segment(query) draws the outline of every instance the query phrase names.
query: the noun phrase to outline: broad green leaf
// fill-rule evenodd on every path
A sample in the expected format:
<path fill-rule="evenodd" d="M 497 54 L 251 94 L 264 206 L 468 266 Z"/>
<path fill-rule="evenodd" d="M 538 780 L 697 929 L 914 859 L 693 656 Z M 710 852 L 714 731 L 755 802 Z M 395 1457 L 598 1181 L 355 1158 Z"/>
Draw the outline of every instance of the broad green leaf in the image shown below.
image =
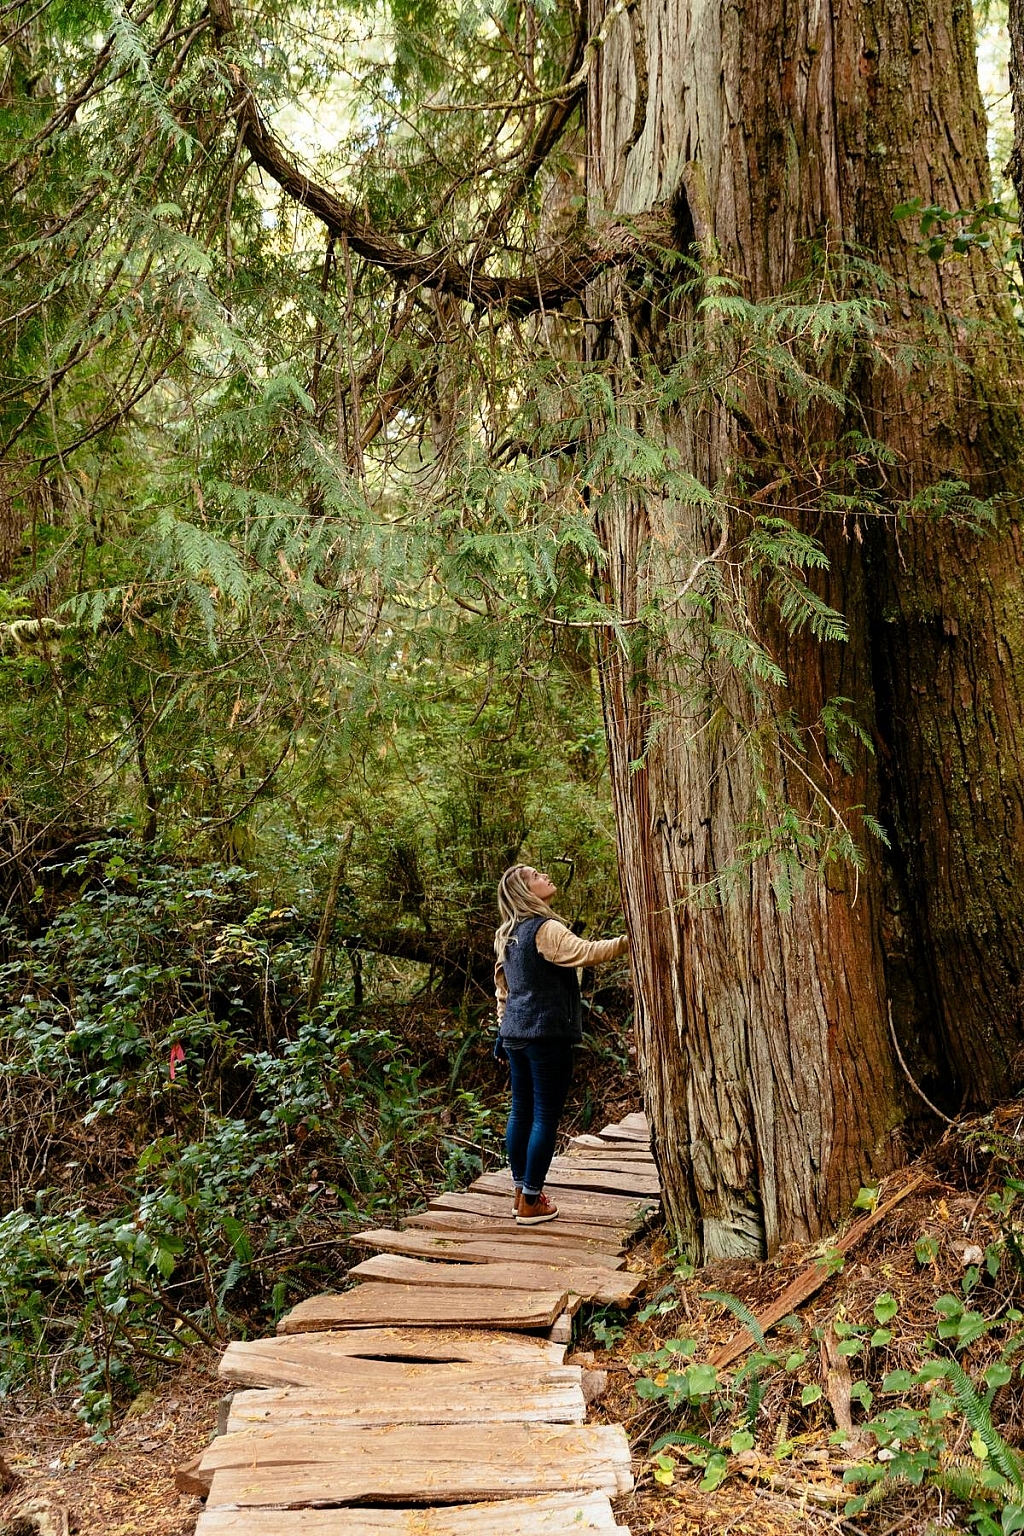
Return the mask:
<path fill-rule="evenodd" d="M 874 1305 L 874 1314 L 877 1321 L 883 1325 L 891 1321 L 896 1315 L 899 1309 L 899 1304 L 891 1294 L 886 1292 L 879 1295 L 876 1299 Z"/>

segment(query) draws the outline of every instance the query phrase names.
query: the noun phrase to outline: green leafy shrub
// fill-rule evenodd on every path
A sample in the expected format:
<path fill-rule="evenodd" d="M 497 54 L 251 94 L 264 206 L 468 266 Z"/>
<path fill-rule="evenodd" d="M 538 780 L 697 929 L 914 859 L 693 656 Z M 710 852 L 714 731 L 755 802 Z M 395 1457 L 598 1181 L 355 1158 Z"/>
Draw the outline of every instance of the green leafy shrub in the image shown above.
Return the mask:
<path fill-rule="evenodd" d="M 102 1432 L 141 1374 L 197 1344 L 216 1346 L 231 1332 L 264 1327 L 302 1283 L 301 1252 L 309 1237 L 342 1243 L 351 1221 L 373 1211 L 389 1217 L 440 1183 L 462 1182 L 496 1153 L 500 1116 L 468 1082 L 455 1083 L 469 1044 L 482 1048 L 480 1027 L 448 1021 L 455 1071 L 443 1041 L 440 1059 L 372 1010 L 353 1007 L 350 977 L 329 978 L 311 1014 L 306 1003 L 314 930 L 290 910 L 252 904 L 253 875 L 237 868 L 183 868 L 158 850 L 113 839 L 92 845 L 59 873 L 72 892 L 33 934 L 6 920 L 0 982 L 7 1005 L 0 1019 L 0 1084 L 7 1106 L 0 1143 L 8 1212 L 0 1221 L 0 1311 L 7 1339 L 0 1388 L 8 1391 L 29 1380 L 74 1393 L 82 1417 Z M 487 1056 L 488 1081 L 501 1092 Z"/>

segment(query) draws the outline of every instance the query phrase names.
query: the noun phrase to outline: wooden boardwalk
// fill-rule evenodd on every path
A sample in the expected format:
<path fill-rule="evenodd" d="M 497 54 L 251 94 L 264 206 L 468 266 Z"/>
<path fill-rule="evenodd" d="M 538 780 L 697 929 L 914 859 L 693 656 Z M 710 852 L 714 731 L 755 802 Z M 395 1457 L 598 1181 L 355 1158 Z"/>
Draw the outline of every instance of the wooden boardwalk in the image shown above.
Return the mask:
<path fill-rule="evenodd" d="M 300 1303 L 279 1322 L 277 1337 L 228 1345 L 219 1373 L 234 1389 L 225 1430 L 178 1479 L 179 1486 L 207 1498 L 196 1536 L 560 1536 L 567 1531 L 630 1534 L 616 1520 L 610 1500 L 633 1487 L 628 1440 L 621 1426 L 586 1425 L 581 1367 L 563 1364 L 574 1310 L 585 1300 L 628 1306 L 643 1278 L 626 1273 L 623 1253 L 628 1241 L 658 1207 L 659 1187 L 644 1116 L 635 1113 L 597 1134 L 574 1138 L 566 1155 L 554 1159 L 547 1185 L 561 1212 L 556 1221 L 533 1228 L 517 1227 L 511 1217 L 512 1186 L 508 1174 L 485 1174 L 463 1193 L 440 1195 L 400 1230 L 365 1231 L 354 1240 L 373 1254 L 348 1272 L 359 1284 L 339 1294 L 318 1296 Z"/>

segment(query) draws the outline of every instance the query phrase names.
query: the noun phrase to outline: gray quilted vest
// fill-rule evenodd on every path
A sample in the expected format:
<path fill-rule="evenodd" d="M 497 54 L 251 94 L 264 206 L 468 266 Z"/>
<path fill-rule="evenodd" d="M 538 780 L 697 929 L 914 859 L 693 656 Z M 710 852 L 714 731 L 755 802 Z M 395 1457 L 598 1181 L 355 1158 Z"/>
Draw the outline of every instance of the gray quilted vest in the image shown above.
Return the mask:
<path fill-rule="evenodd" d="M 536 933 L 546 920 L 542 917 L 530 917 L 518 924 L 507 945 L 503 966 L 508 992 L 501 1029 L 501 1038 L 513 1045 L 539 1039 L 554 1038 L 577 1044 L 582 1041 L 581 998 L 577 973 L 574 968 L 554 965 L 539 953 L 536 946 Z"/>

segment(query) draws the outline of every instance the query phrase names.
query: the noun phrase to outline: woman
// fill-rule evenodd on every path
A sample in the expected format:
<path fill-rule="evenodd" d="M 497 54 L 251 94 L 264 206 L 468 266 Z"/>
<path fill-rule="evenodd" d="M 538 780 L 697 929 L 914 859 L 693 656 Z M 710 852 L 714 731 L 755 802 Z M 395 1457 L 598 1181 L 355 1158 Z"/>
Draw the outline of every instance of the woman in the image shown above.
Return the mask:
<path fill-rule="evenodd" d="M 572 1078 L 573 1046 L 582 1041 L 580 988 L 577 969 L 618 958 L 629 950 L 626 936 L 591 943 L 575 936 L 549 905 L 557 889 L 546 873 L 519 864 L 506 871 L 498 884 L 498 904 L 501 921 L 495 935 L 495 977 L 499 1030 L 496 1055 L 507 1056 L 510 1065 L 512 1100 L 506 1133 L 506 1144 L 515 1190 L 514 1212 L 517 1224 L 528 1226 L 550 1221 L 559 1213 L 542 1189 L 554 1151 L 559 1120 Z"/>

